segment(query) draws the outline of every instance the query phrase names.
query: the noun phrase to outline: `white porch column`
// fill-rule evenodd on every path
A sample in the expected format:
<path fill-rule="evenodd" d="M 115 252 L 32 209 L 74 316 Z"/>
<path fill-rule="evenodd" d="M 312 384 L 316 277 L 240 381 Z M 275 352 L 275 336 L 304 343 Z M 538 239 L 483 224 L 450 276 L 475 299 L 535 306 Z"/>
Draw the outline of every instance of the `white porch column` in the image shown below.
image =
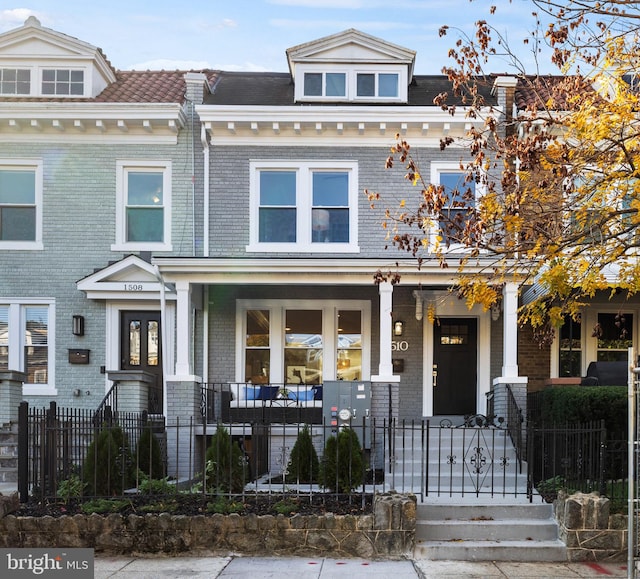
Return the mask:
<path fill-rule="evenodd" d="M 191 326 L 192 315 L 191 312 L 191 287 L 188 281 L 178 281 L 176 284 L 177 304 L 176 309 L 176 357 L 175 374 L 178 376 L 188 376 L 192 375 L 190 350 L 192 337 Z"/>
<path fill-rule="evenodd" d="M 506 283 L 503 289 L 503 356 L 502 377 L 513 377 L 518 376 L 518 365 L 517 361 L 518 351 L 517 347 L 518 341 L 518 286 L 514 283 Z"/>
<path fill-rule="evenodd" d="M 379 370 L 378 375 L 372 376 L 372 381 L 379 382 L 399 382 L 401 377 L 393 375 L 392 352 L 392 331 L 393 285 L 389 282 L 383 282 L 379 284 L 380 306 L 379 345 Z"/>
<path fill-rule="evenodd" d="M 509 420 L 507 385 L 523 415 L 526 416 L 527 389 L 528 377 L 519 375 L 518 364 L 518 345 L 518 286 L 515 282 L 505 283 L 503 290 L 503 357 L 502 376 L 494 378 L 492 387 L 493 401 L 493 410 L 495 415 Z M 518 420 L 517 416 L 510 419 Z"/>

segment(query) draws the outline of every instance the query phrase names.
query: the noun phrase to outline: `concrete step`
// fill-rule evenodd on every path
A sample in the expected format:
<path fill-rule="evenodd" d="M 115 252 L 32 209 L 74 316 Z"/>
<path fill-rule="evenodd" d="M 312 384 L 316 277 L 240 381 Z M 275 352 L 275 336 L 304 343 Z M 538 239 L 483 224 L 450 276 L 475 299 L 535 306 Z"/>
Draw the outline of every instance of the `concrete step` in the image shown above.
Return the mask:
<path fill-rule="evenodd" d="M 472 561 L 507 561 L 530 562 L 551 562 L 567 560 L 566 547 L 560 540 L 550 541 L 449 541 L 417 542 L 414 552 L 414 559 Z"/>
<path fill-rule="evenodd" d="M 439 502 L 424 502 L 417 506 L 416 544 L 414 557 L 437 560 L 518 561 L 557 561 L 566 560 L 566 546 L 558 538 L 558 528 L 551 505 L 544 503 L 530 503 L 523 498 L 512 497 L 507 503 L 487 497 L 468 502 L 457 497 Z"/>

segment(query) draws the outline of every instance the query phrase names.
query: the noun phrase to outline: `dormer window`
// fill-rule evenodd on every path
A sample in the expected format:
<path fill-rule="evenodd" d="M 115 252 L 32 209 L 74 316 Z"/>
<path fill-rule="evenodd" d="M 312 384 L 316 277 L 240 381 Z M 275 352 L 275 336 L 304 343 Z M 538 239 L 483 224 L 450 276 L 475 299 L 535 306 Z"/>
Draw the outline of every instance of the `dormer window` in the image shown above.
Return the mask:
<path fill-rule="evenodd" d="M 2 68 L 0 71 L 0 94 L 7 95 L 29 95 L 31 88 L 31 71 L 28 69 Z"/>
<path fill-rule="evenodd" d="M 357 97 L 398 98 L 398 73 L 357 73 Z"/>
<path fill-rule="evenodd" d="M 309 72 L 304 74 L 304 95 L 310 97 L 346 97 L 346 74 L 339 72 L 313 73 Z"/>
<path fill-rule="evenodd" d="M 42 72 L 42 95 L 71 96 L 82 96 L 84 93 L 84 70 L 54 69 L 44 69 Z"/>
<path fill-rule="evenodd" d="M 332 65 L 332 70 L 322 70 L 318 64 L 307 65 L 299 64 L 298 69 L 302 76 L 302 83 L 296 83 L 295 93 L 297 101 L 371 102 L 406 102 L 407 94 L 407 78 L 406 67 L 398 67 L 387 64 L 381 71 L 379 66 L 372 66 L 360 65 L 356 68 L 348 65 Z"/>

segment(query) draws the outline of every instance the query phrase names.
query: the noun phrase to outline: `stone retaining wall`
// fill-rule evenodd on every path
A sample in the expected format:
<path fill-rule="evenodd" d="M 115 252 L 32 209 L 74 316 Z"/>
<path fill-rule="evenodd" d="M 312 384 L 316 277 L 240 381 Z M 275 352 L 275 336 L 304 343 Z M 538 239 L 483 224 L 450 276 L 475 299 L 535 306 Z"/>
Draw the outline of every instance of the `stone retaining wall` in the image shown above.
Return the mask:
<path fill-rule="evenodd" d="M 609 499 L 602 497 L 596 493 L 587 494 L 579 493 L 568 495 L 561 493 L 554 504 L 556 518 L 559 525 L 560 538 L 567 546 L 568 559 L 575 562 L 590 561 L 626 561 L 628 532 L 626 515 L 618 514 L 610 515 L 610 506 Z"/>
<path fill-rule="evenodd" d="M 409 558 L 413 553 L 416 523 L 416 497 L 411 495 L 390 494 L 377 496 L 374 500 L 373 514 L 360 516 L 327 514 L 323 516 L 243 515 L 181 516 L 168 513 L 124 516 L 117 514 L 103 516 L 95 514 L 54 517 L 20 517 L 9 514 L 0 520 L 0 547 L 11 548 L 85 547 L 94 549 L 98 553 L 125 555 L 134 554 L 146 554 L 211 553 L 220 554 L 325 556 L 343 558 L 347 557 L 391 559 Z"/>

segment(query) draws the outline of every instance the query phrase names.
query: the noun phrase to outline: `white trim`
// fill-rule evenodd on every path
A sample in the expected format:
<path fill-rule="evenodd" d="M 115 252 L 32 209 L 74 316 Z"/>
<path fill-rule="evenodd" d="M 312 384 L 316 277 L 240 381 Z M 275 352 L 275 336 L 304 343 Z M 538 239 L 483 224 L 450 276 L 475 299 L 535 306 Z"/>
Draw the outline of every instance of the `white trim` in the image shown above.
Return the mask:
<path fill-rule="evenodd" d="M 270 311 L 270 348 L 271 353 L 270 380 L 275 383 L 284 382 L 284 327 L 286 310 L 299 309 L 323 310 L 323 381 L 336 380 L 337 314 L 337 310 L 360 310 L 362 315 L 362 357 L 361 380 L 371 380 L 371 302 L 366 300 L 316 300 L 238 299 L 236 303 L 236 347 L 235 382 L 244 382 L 244 361 L 246 326 L 246 311 L 252 309 L 265 309 Z"/>
<path fill-rule="evenodd" d="M 486 395 L 490 390 L 491 385 L 490 374 L 491 346 L 491 311 L 483 312 L 481 306 L 474 306 L 470 311 L 465 303 L 445 292 L 435 291 L 422 293 L 425 304 L 433 303 L 435 310 L 435 314 L 440 317 L 471 318 L 477 318 L 477 356 L 476 413 L 486 414 Z M 423 416 L 433 416 L 433 377 L 432 373 L 433 361 L 434 338 L 433 325 L 425 318 L 423 325 L 423 397 L 422 402 Z"/>
<path fill-rule="evenodd" d="M 245 248 L 247 252 L 292 253 L 358 253 L 358 163 L 354 161 L 317 161 L 275 160 L 261 161 L 250 161 L 250 175 L 249 179 L 250 195 L 250 244 Z M 296 243 L 269 243 L 259 242 L 259 171 L 267 169 L 287 170 L 296 173 Z M 348 173 L 349 243 L 315 243 L 311 241 L 312 220 L 312 173 L 317 170 L 324 170 Z"/>
<path fill-rule="evenodd" d="M 25 326 L 24 308 L 30 306 L 42 306 L 48 309 L 47 329 L 47 384 L 36 383 L 32 384 L 26 382 L 23 386 L 23 396 L 57 396 L 57 389 L 55 385 L 56 339 L 56 303 L 54 298 L 0 298 L 0 304 L 9 306 L 9 351 L 8 370 L 18 369 L 23 372 L 25 371 L 24 346 L 23 338 Z M 15 338 L 11 338 L 17 327 L 19 345 L 15 348 Z"/>
<path fill-rule="evenodd" d="M 136 160 L 116 160 L 116 242 L 110 246 L 112 251 L 172 251 L 171 237 L 172 179 L 172 161 L 134 159 Z M 148 169 L 159 170 L 163 175 L 163 234 L 164 240 L 160 242 L 127 242 L 126 235 L 127 183 L 126 175 L 131 171 L 143 171 Z"/>
<path fill-rule="evenodd" d="M 0 161 L 0 169 L 4 169 L 8 170 L 14 168 L 20 170 L 25 170 L 32 169 L 35 174 L 35 207 L 36 211 L 35 234 L 35 239 L 32 241 L 8 241 L 0 240 L 0 250 L 43 250 L 43 213 L 44 209 L 43 180 L 43 163 L 42 159 L 20 159 L 2 158 Z"/>

